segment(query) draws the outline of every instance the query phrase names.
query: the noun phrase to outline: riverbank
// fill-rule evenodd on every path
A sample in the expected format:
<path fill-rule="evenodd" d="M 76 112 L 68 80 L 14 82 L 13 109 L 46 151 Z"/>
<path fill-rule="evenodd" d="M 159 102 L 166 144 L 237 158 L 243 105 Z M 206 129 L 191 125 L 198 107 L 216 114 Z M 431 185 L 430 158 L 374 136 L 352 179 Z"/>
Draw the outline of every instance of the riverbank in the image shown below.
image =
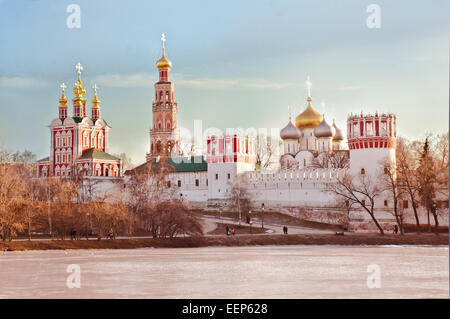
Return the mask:
<path fill-rule="evenodd" d="M 432 234 L 408 234 L 403 236 L 395 235 L 361 234 L 350 234 L 346 233 L 345 235 L 334 235 L 330 234 L 322 235 L 252 235 L 226 236 L 202 237 L 183 237 L 170 239 L 148 238 L 139 239 L 91 240 L 54 240 L 24 241 L 0 242 L 0 251 L 46 250 L 83 249 L 128 249 L 153 247 L 154 248 L 179 248 L 221 246 L 293 245 L 349 245 L 353 246 L 370 245 L 449 245 L 449 238 L 448 234 L 442 234 L 438 235 Z"/>

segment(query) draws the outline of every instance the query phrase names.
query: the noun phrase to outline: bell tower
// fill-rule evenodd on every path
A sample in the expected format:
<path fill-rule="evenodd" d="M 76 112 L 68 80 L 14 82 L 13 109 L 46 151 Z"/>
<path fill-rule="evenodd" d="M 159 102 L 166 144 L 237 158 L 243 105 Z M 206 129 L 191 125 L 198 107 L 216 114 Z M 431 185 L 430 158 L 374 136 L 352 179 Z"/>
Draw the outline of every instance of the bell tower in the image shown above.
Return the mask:
<path fill-rule="evenodd" d="M 150 131 L 150 151 L 147 155 L 147 162 L 158 156 L 180 156 L 179 145 L 179 132 L 177 126 L 177 104 L 174 98 L 174 84 L 170 80 L 170 71 L 172 64 L 165 54 L 165 43 L 166 39 L 163 32 L 161 37 L 162 45 L 162 56 L 156 63 L 159 73 L 159 81 L 155 83 L 155 99 L 152 106 L 153 118 L 152 127 Z"/>

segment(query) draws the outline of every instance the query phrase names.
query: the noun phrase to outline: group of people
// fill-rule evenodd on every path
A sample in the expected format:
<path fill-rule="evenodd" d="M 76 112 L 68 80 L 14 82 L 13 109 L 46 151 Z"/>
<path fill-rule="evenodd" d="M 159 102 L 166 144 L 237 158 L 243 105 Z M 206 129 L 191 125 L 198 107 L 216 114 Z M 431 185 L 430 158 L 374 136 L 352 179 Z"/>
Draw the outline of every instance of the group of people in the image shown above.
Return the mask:
<path fill-rule="evenodd" d="M 226 234 L 227 236 L 231 235 L 235 235 L 236 233 L 236 227 L 233 227 L 233 229 L 230 229 L 230 228 L 227 224 L 226 229 Z"/>
<path fill-rule="evenodd" d="M 283 232 L 284 234 L 288 234 L 288 227 L 287 226 L 283 226 Z"/>

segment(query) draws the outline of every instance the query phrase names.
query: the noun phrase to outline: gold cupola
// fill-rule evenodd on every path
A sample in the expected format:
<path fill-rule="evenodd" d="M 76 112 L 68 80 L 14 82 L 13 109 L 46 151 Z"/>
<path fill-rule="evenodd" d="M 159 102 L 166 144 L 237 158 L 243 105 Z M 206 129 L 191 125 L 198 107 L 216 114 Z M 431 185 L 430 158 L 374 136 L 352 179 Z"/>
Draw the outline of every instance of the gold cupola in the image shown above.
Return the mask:
<path fill-rule="evenodd" d="M 60 99 L 59 100 L 60 105 L 58 106 L 61 108 L 67 108 L 67 101 L 68 101 L 65 95 L 65 88 L 67 88 L 68 87 L 64 84 L 66 83 L 62 83 L 60 87 L 62 88 L 62 95 Z"/>
<path fill-rule="evenodd" d="M 100 101 L 97 96 L 97 90 L 98 88 L 96 84 L 95 83 L 93 87 L 94 89 L 94 99 L 92 101 L 92 108 L 99 108 Z"/>
<path fill-rule="evenodd" d="M 172 67 L 172 63 L 165 55 L 165 50 L 163 47 L 163 56 L 157 62 L 157 68 L 161 70 L 162 69 L 170 69 Z"/>
<path fill-rule="evenodd" d="M 161 40 L 162 42 L 162 48 L 163 50 L 162 57 L 158 60 L 156 65 L 159 70 L 165 69 L 169 69 L 172 67 L 172 63 L 165 55 L 165 41 L 166 41 L 164 32 L 163 34 L 162 32 Z"/>
<path fill-rule="evenodd" d="M 76 83 L 74 84 L 76 85 L 73 91 L 75 95 L 75 96 L 74 100 L 73 98 L 74 106 L 83 106 L 86 100 L 83 96 L 86 92 L 86 90 L 82 87 L 83 83 L 81 80 L 81 70 L 83 70 L 83 68 L 79 62 L 76 66 L 77 71 L 78 69 L 78 79 Z"/>
<path fill-rule="evenodd" d="M 307 99 L 307 108 L 301 114 L 296 117 L 295 123 L 296 127 L 300 129 L 300 130 L 307 129 L 312 129 L 319 125 L 322 121 L 323 119 L 323 115 L 318 112 L 311 107 L 311 102 L 312 100 L 310 96 Z"/>

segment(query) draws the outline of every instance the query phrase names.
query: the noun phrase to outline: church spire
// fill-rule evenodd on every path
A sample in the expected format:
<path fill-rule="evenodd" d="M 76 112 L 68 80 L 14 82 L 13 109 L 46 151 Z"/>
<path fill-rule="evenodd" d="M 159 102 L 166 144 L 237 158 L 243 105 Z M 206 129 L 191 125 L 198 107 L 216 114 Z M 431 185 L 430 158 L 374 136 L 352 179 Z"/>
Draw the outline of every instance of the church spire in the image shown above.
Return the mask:
<path fill-rule="evenodd" d="M 95 83 L 93 87 L 94 91 L 94 98 L 92 101 L 92 119 L 94 122 L 98 119 L 100 118 L 100 106 L 99 108 L 100 101 L 97 96 L 97 90 L 98 88 L 96 84 Z"/>
<path fill-rule="evenodd" d="M 59 118 L 63 120 L 63 119 L 67 118 L 67 99 L 65 95 L 65 88 L 67 88 L 67 87 L 63 82 L 60 87 L 62 88 L 62 95 L 59 101 L 60 105 L 59 106 Z"/>
<path fill-rule="evenodd" d="M 80 63 L 79 61 L 76 66 L 75 66 L 77 70 L 78 75 L 78 79 L 76 83 L 75 84 L 76 86 L 73 91 L 75 95 L 75 97 L 73 100 L 74 113 L 74 117 L 77 117 L 82 118 L 86 116 L 86 100 L 83 96 L 86 92 L 86 90 L 82 87 L 83 83 L 81 79 L 81 70 L 83 70 L 83 68 Z"/>
<path fill-rule="evenodd" d="M 159 81 L 162 82 L 169 82 L 169 75 L 170 69 L 172 65 L 171 61 L 165 56 L 165 44 L 166 40 L 165 35 L 163 32 L 161 36 L 162 48 L 162 57 L 158 60 L 156 65 L 159 70 Z"/>

